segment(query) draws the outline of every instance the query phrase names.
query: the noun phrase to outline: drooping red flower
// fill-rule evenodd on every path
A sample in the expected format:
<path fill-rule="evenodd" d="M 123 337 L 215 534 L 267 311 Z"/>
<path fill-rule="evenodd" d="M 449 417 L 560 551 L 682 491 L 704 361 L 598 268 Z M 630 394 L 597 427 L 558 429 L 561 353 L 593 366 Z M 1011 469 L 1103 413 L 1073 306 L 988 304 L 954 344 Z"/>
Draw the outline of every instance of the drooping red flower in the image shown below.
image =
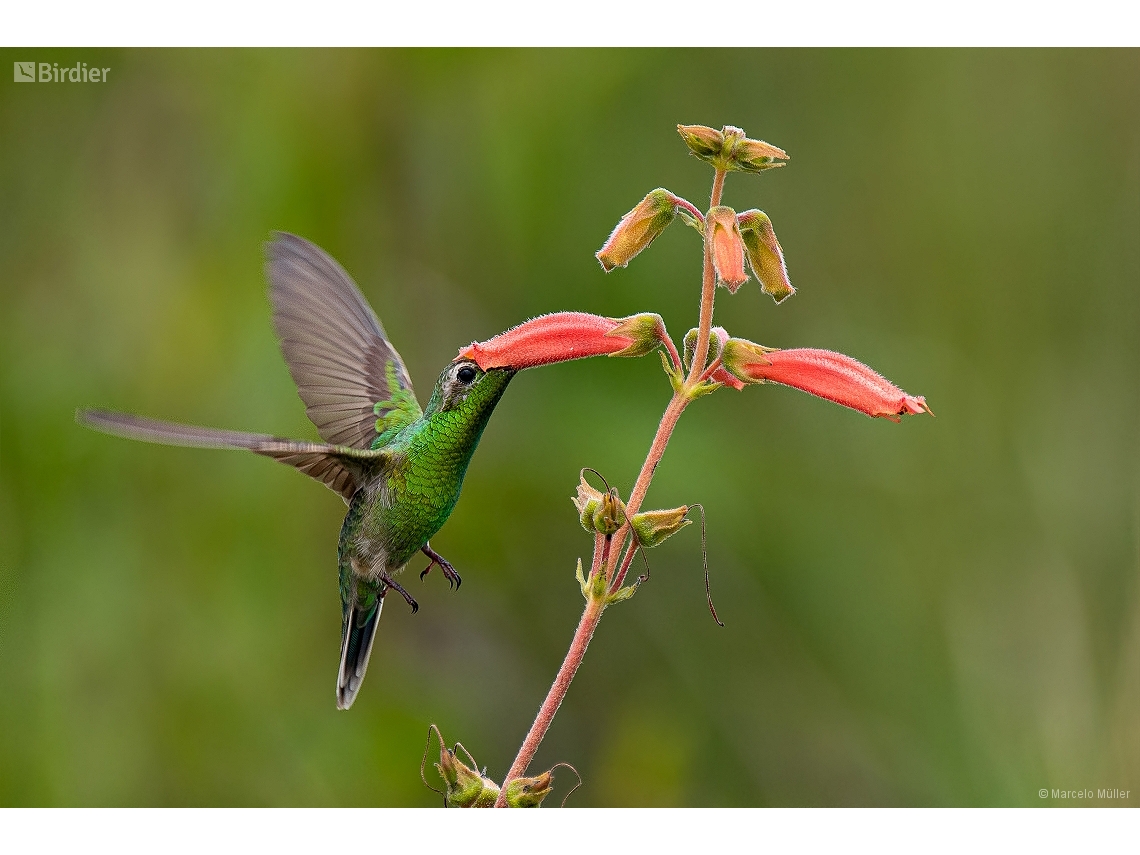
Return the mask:
<path fill-rule="evenodd" d="M 760 351 L 758 345 L 734 338 L 726 349 L 724 366 L 739 379 L 754 382 L 773 382 L 792 387 L 856 410 L 872 417 L 883 417 L 898 422 L 903 414 L 932 413 L 923 396 L 909 395 L 869 367 L 848 356 L 827 350 L 809 348 Z"/>
<path fill-rule="evenodd" d="M 711 256 L 719 282 L 733 293 L 749 278 L 744 269 L 744 244 L 735 211 L 726 206 L 718 206 L 711 209 L 706 216 L 706 228 L 711 230 Z"/>
<path fill-rule="evenodd" d="M 599 355 L 622 356 L 642 356 L 661 343 L 665 328 L 659 315 L 646 313 L 622 319 L 613 319 L 581 312 L 559 312 L 538 317 L 525 322 L 484 342 L 475 342 L 461 350 L 457 358 L 473 359 L 482 370 L 505 368 L 521 369 Z"/>

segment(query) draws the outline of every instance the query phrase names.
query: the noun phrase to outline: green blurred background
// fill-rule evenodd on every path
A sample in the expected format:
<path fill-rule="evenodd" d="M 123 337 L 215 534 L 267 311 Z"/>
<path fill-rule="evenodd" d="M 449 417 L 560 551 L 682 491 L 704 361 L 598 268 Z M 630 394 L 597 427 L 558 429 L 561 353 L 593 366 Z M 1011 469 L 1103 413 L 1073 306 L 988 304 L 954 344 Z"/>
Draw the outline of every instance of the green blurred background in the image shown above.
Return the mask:
<path fill-rule="evenodd" d="M 718 296 L 717 319 L 733 333 L 776 346 L 821 346 L 854 355 L 929 402 L 938 417 L 875 421 L 779 386 L 720 392 L 686 412 L 649 494 L 650 507 L 702 502 L 708 510 L 709 562 L 722 630 L 706 611 L 697 527 L 650 553 L 654 577 L 632 601 L 609 610 L 535 766 L 571 761 L 586 779 L 574 805 L 1040 805 L 1039 788 L 1119 787 L 1140 805 L 1140 394 L 1140 53 L 1102 51 L 516 51 L 75 50 L 1 50 L 0 73 L 18 59 L 111 67 L 107 84 L 0 84 L 0 805 L 437 805 L 417 774 L 429 722 L 502 776 L 562 659 L 582 607 L 572 568 L 591 548 L 569 501 L 580 466 L 594 466 L 627 493 L 670 392 L 655 359 L 579 361 L 519 375 L 487 429 L 454 516 L 433 542 L 464 574 L 461 592 L 409 575 L 420 613 L 390 603 L 362 695 L 348 714 L 333 708 L 340 618 L 334 571 L 341 499 L 291 470 L 251 455 L 146 446 L 85 431 L 73 423 L 76 406 L 103 406 L 189 422 L 316 439 L 275 345 L 265 293 L 261 245 L 273 228 L 294 231 L 324 246 L 355 276 L 406 360 L 422 400 L 457 347 L 545 311 L 661 312 L 676 338 L 695 323 L 701 261 L 697 235 L 678 224 L 627 269 L 605 276 L 592 256 L 623 212 L 658 185 L 705 205 L 712 171 L 685 153 L 675 123 L 735 124 L 790 151 L 787 169 L 728 180 L 726 203 L 771 215 L 799 293 L 778 308 L 753 285 Z"/>

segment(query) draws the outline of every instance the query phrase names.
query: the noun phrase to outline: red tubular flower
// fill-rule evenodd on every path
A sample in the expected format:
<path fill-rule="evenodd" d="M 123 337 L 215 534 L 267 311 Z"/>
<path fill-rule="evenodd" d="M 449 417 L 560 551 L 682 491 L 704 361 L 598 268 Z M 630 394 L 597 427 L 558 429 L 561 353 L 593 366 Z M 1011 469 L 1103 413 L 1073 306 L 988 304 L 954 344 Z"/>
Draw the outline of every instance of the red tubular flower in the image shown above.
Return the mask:
<path fill-rule="evenodd" d="M 740 379 L 786 385 L 859 411 L 871 417 L 884 417 L 898 423 L 902 414 L 932 413 L 922 396 L 909 395 L 867 366 L 850 357 L 831 351 L 810 348 L 768 351 L 755 358 L 744 357 L 751 349 L 747 347 L 739 347 L 740 358 L 733 358 L 733 348 L 729 347 L 724 365 Z M 750 342 L 741 342 L 756 348 Z"/>
<path fill-rule="evenodd" d="M 580 312 L 561 312 L 541 316 L 525 322 L 484 342 L 475 342 L 461 350 L 457 358 L 473 359 L 483 371 L 493 368 L 522 369 L 598 355 L 625 356 L 641 356 L 653 349 L 661 342 L 665 332 L 660 316 L 647 313 L 620 319 L 612 319 Z"/>

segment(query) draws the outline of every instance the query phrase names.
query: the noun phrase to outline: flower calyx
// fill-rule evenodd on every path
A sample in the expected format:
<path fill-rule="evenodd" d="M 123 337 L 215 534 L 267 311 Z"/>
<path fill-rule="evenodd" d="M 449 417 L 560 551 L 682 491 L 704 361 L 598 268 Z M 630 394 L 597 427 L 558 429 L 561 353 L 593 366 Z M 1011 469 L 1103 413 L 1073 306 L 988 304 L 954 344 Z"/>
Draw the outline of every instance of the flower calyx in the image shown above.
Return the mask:
<path fill-rule="evenodd" d="M 454 749 L 449 749 L 437 727 L 431 725 L 439 741 L 440 762 L 434 764 L 445 784 L 444 801 L 445 807 L 492 807 L 499 796 L 500 789 L 498 785 L 484 774 L 477 771 L 477 763 L 461 744 L 457 742 Z M 456 755 L 459 750 L 463 751 L 472 765 L 468 766 Z"/>
<path fill-rule="evenodd" d="M 537 808 L 552 790 L 554 778 L 552 770 L 548 770 L 540 775 L 532 777 L 523 777 L 514 779 L 506 784 L 505 794 L 507 806 L 515 808 Z"/>
<path fill-rule="evenodd" d="M 719 131 L 703 125 L 677 125 L 678 132 L 693 155 L 713 165 L 716 169 L 724 171 L 741 171 L 757 173 L 769 169 L 784 166 L 789 157 L 785 151 L 764 141 L 747 138 L 743 130 L 733 126 L 725 126 Z"/>
<path fill-rule="evenodd" d="M 686 505 L 674 509 L 646 511 L 635 514 L 630 518 L 631 527 L 641 547 L 650 548 L 657 546 L 692 522 L 687 516 L 690 508 Z"/>
<path fill-rule="evenodd" d="M 595 471 L 582 469 L 576 495 L 572 500 L 579 513 L 581 525 L 588 533 L 598 533 L 609 536 L 615 533 L 626 521 L 626 508 L 616 489 L 608 487 L 604 492 L 589 485 L 584 476 L 585 471 Z"/>

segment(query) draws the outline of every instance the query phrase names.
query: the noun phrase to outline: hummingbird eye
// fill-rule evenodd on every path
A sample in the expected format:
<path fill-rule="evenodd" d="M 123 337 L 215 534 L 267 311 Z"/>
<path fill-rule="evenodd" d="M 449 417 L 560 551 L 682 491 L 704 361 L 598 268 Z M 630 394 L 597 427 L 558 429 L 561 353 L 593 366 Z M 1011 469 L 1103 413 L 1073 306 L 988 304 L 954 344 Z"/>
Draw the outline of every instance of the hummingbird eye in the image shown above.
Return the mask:
<path fill-rule="evenodd" d="M 469 384 L 475 380 L 476 372 L 474 368 L 468 365 L 465 365 L 458 370 L 456 376 L 459 381 L 465 384 Z"/>

